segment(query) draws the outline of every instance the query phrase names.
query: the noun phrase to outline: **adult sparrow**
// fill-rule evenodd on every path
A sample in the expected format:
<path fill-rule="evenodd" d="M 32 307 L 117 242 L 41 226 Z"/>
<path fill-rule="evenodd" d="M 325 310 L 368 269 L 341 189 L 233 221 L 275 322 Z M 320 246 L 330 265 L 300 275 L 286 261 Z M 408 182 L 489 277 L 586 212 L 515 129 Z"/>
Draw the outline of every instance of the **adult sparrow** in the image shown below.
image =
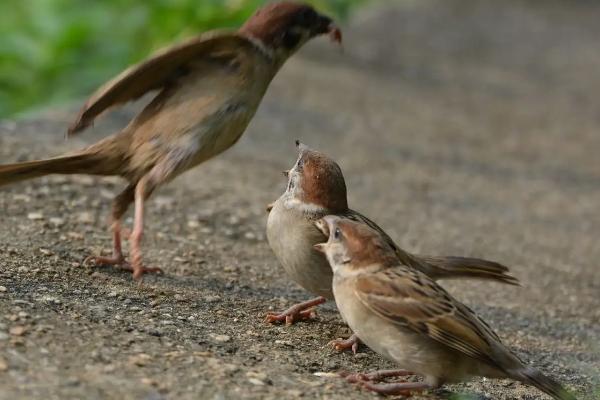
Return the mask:
<path fill-rule="evenodd" d="M 348 376 L 349 380 L 360 382 L 369 389 L 384 394 L 407 394 L 413 391 L 439 387 L 445 383 L 464 381 L 472 377 L 509 378 L 534 386 L 558 400 L 575 399 L 560 384 L 532 367 L 526 365 L 502 343 L 494 331 L 469 308 L 454 298 L 428 276 L 399 259 L 395 250 L 380 232 L 364 224 L 335 216 L 326 216 L 315 224 L 328 238 L 328 242 L 315 245 L 315 249 L 325 254 L 333 271 L 333 291 L 338 309 L 355 334 L 374 351 L 408 370 L 369 374 L 356 374 Z M 407 382 L 391 384 L 376 384 L 372 380 L 391 375 L 405 375 L 414 373 L 424 377 L 423 382 Z"/>
<path fill-rule="evenodd" d="M 144 202 L 157 187 L 173 179 L 178 175 L 226 150 L 238 140 L 254 115 L 271 81 L 284 62 L 311 38 L 328 33 L 334 41 L 341 42 L 341 33 L 329 17 L 319 14 L 309 5 L 287 1 L 267 5 L 260 9 L 237 31 L 212 31 L 160 51 L 146 60 L 129 68 L 100 88 L 85 104 L 67 133 L 71 136 L 91 125 L 95 118 L 108 109 L 136 99 L 149 92 L 156 91 L 154 98 L 124 129 L 78 152 L 50 159 L 0 166 L 0 186 L 6 184 L 50 174 L 73 174 L 116 175 L 124 177 L 130 184 L 114 199 L 112 210 L 113 257 L 89 257 L 87 261 L 124 267 L 132 271 L 137 280 L 146 272 L 160 269 L 143 267 L 140 244 L 143 232 Z M 121 219 L 131 202 L 135 202 L 135 220 L 130 242 L 131 264 L 125 261 L 121 248 Z"/>
<path fill-rule="evenodd" d="M 299 155 L 292 169 L 284 172 L 288 179 L 286 190 L 277 201 L 268 206 L 267 239 L 277 258 L 291 278 L 301 286 L 319 297 L 296 305 L 281 313 L 269 313 L 266 318 L 268 322 L 283 321 L 291 325 L 294 321 L 310 318 L 312 314 L 312 307 L 333 298 L 331 283 L 333 275 L 326 258 L 312 247 L 316 244 L 323 242 L 327 238 L 313 225 L 316 220 L 331 214 L 362 223 L 378 231 L 394 252 L 399 261 L 426 274 L 432 279 L 453 278 L 474 278 L 487 279 L 517 285 L 519 280 L 507 274 L 508 268 L 495 262 L 475 258 L 455 257 L 438 257 L 415 255 L 402 250 L 378 225 L 363 215 L 348 207 L 345 181 L 341 170 L 336 162 L 322 153 L 311 149 L 297 141 Z M 349 340 L 336 340 L 331 343 L 339 350 L 351 347 L 356 350 L 356 337 L 352 336 Z"/>

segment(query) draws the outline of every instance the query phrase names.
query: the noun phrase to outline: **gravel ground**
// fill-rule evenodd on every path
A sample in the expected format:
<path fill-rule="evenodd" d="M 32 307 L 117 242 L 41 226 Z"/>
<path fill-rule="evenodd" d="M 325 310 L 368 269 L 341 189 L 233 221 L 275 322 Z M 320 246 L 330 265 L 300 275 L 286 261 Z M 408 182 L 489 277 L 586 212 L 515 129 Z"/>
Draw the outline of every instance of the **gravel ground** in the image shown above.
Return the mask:
<path fill-rule="evenodd" d="M 345 51 L 340 53 L 323 41 L 310 46 L 281 70 L 246 135 L 230 152 L 189 172 L 156 193 L 149 205 L 145 250 L 148 263 L 164 268 L 165 276 L 148 276 L 139 287 L 127 273 L 103 267 L 92 269 L 79 265 L 87 255 L 110 251 L 110 238 L 106 225 L 111 197 L 124 186 L 118 179 L 53 176 L 0 189 L 0 399 L 278 399 L 282 398 L 367 399 L 375 397 L 325 373 L 342 370 L 363 371 L 392 366 L 365 348 L 358 356 L 337 353 L 326 347 L 327 340 L 349 334 L 332 305 L 320 308 L 316 320 L 288 327 L 263 323 L 264 313 L 310 297 L 287 279 L 265 241 L 265 205 L 280 195 L 284 185 L 279 172 L 295 161 L 294 138 L 336 157 L 346 174 L 351 206 L 374 218 L 407 250 L 425 253 L 482 256 L 508 264 L 523 283 L 522 289 L 481 282 L 447 282 L 444 286 L 479 312 L 521 357 L 564 382 L 584 399 L 600 398 L 599 366 L 600 220 L 600 133 L 599 78 L 600 5 L 587 1 L 549 2 L 432 0 L 400 2 L 361 12 L 345 29 Z M 3 163 L 56 154 L 90 143 L 124 124 L 130 113 L 114 112 L 79 138 L 65 143 L 62 136 L 76 109 L 46 111 L 22 120 L 0 122 L 0 156 Z M 510 381 L 476 380 L 422 396 L 426 398 L 447 398 L 458 392 L 479 399 L 542 399 L 538 391 Z"/>

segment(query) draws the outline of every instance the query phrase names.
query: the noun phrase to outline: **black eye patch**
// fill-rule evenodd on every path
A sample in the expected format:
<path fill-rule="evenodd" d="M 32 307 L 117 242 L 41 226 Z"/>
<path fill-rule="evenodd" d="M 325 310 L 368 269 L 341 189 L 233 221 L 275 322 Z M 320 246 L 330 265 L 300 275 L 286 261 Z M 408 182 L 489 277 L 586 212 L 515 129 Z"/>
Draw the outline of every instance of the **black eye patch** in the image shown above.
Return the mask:
<path fill-rule="evenodd" d="M 336 228 L 334 231 L 334 239 L 339 240 L 341 236 L 341 232 L 339 228 Z"/>
<path fill-rule="evenodd" d="M 301 34 L 300 33 L 289 30 L 283 33 L 282 42 L 283 46 L 287 48 L 287 49 L 291 49 L 295 48 L 298 44 L 301 38 Z"/>

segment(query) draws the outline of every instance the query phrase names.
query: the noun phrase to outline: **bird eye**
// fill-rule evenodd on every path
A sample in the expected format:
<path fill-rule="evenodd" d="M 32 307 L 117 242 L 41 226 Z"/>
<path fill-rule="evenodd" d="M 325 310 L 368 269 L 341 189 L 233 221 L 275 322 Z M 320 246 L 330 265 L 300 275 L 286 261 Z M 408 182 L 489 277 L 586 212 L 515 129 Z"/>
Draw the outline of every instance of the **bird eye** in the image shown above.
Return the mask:
<path fill-rule="evenodd" d="M 334 236 L 333 234 L 334 239 L 339 240 L 341 236 L 341 232 L 339 228 L 336 228 L 334 231 Z"/>
<path fill-rule="evenodd" d="M 282 45 L 288 49 L 293 49 L 297 46 L 301 39 L 301 34 L 292 30 L 287 30 L 289 31 L 284 32 L 282 39 Z"/>

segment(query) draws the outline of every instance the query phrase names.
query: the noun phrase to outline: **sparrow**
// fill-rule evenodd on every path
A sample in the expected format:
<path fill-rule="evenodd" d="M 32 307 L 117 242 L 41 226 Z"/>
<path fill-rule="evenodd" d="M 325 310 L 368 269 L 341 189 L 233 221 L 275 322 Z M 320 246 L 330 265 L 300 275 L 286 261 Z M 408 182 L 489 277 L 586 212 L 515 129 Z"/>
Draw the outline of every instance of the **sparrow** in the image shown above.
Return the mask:
<path fill-rule="evenodd" d="M 122 130 L 80 151 L 49 159 L 0 166 L 0 186 L 50 174 L 73 174 L 116 175 L 125 178 L 129 184 L 113 201 L 111 215 L 113 243 L 113 257 L 88 257 L 87 262 L 117 266 L 132 271 L 134 279 L 140 279 L 145 272 L 160 272 L 160 268 L 147 268 L 143 266 L 141 246 L 144 220 L 144 203 L 157 188 L 189 169 L 221 153 L 237 142 L 254 115 L 271 81 L 285 61 L 309 40 L 320 35 L 329 34 L 331 39 L 341 44 L 341 32 L 329 17 L 320 14 L 307 4 L 285 1 L 263 6 L 236 31 L 211 31 L 160 51 L 144 61 L 127 69 L 97 90 L 84 105 L 68 132 L 68 136 L 75 135 L 91 125 L 98 116 L 109 109 L 137 99 L 146 93 L 155 92 L 154 96 L 141 112 Z M 130 238 L 130 263 L 126 262 L 121 247 L 121 219 L 131 203 L 135 203 L 134 225 Z"/>
<path fill-rule="evenodd" d="M 319 297 L 293 306 L 281 313 L 267 313 L 267 322 L 285 321 L 288 325 L 297 320 L 310 319 L 313 315 L 313 307 L 333 298 L 331 283 L 333 275 L 330 267 L 324 255 L 314 250 L 313 246 L 326 240 L 322 232 L 315 227 L 314 222 L 327 215 L 336 215 L 342 218 L 358 222 L 375 229 L 393 249 L 399 261 L 420 271 L 435 280 L 446 278 L 477 278 L 491 280 L 518 286 L 518 280 L 507 273 L 508 267 L 495 262 L 475 258 L 426 256 L 412 254 L 403 250 L 374 222 L 360 213 L 348 208 L 346 185 L 341 169 L 336 162 L 324 154 L 296 141 L 299 154 L 294 166 L 288 171 L 283 171 L 288 180 L 286 189 L 279 199 L 266 208 L 269 212 L 266 231 L 268 241 L 276 257 L 289 276 L 303 288 Z M 346 340 L 335 340 L 330 343 L 338 350 L 349 348 L 356 352 L 356 335 Z"/>
<path fill-rule="evenodd" d="M 364 224 L 336 216 L 326 216 L 315 223 L 327 238 L 327 242 L 315 245 L 315 249 L 325 254 L 333 272 L 333 292 L 338 309 L 355 334 L 373 350 L 407 370 L 385 371 L 380 373 L 346 375 L 351 382 L 359 382 L 369 389 L 384 394 L 408 394 L 412 391 L 436 388 L 446 383 L 459 382 L 473 377 L 510 378 L 536 387 L 556 399 L 571 400 L 575 398 L 558 383 L 522 361 L 503 344 L 495 332 L 469 308 L 450 295 L 430 277 L 397 257 L 396 250 L 380 232 Z M 424 377 L 424 381 L 387 384 L 373 383 L 385 376 L 417 374 Z"/>

